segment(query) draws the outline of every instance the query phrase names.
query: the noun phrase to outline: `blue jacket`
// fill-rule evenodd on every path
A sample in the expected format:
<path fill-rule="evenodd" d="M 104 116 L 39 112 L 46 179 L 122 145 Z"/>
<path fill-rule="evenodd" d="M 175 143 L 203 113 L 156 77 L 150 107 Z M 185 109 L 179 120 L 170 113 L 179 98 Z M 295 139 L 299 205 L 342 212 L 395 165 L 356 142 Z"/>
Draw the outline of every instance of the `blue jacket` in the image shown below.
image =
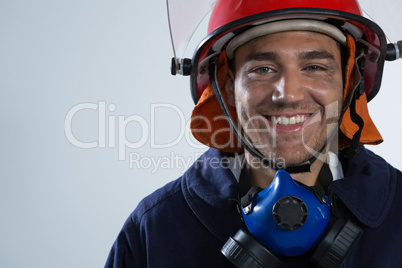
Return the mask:
<path fill-rule="evenodd" d="M 230 204 L 229 200 L 237 198 L 238 184 L 228 166 L 227 154 L 210 148 L 193 165 L 183 176 L 156 191 L 141 202 L 127 220 L 113 245 L 105 266 L 108 267 L 234 267 L 219 251 L 227 240 L 241 228 L 245 228 L 237 211 Z M 364 229 L 364 234 L 343 267 L 393 267 L 402 267 L 402 173 L 391 166 L 383 159 L 361 146 L 357 155 L 343 163 L 345 178 L 332 183 L 331 189 L 343 204 L 342 217 L 359 222 Z M 291 267 L 310 267 L 307 257 L 297 257 L 284 261 Z"/>

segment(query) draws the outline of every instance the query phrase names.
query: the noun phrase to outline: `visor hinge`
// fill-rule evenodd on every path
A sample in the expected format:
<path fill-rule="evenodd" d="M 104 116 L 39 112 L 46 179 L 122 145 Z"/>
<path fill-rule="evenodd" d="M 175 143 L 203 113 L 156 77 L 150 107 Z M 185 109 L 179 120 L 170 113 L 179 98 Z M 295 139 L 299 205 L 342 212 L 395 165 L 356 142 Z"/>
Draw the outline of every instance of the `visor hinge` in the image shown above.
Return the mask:
<path fill-rule="evenodd" d="M 402 58 L 402 40 L 395 43 L 391 43 L 387 44 L 386 60 L 389 61 L 393 61 Z"/>
<path fill-rule="evenodd" d="M 191 74 L 192 70 L 192 63 L 191 59 L 186 58 L 182 59 L 176 59 L 174 56 L 171 61 L 171 73 L 172 75 L 181 74 L 179 75 L 187 76 Z"/>

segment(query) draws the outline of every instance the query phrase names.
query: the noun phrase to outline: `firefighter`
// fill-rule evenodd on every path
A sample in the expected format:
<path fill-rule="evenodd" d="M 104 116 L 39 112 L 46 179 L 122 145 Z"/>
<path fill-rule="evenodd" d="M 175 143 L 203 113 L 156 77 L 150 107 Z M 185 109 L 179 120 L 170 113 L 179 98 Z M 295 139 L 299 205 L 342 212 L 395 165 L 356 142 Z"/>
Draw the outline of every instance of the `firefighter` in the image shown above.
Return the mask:
<path fill-rule="evenodd" d="M 192 114 L 191 128 L 195 138 L 210 148 L 178 179 L 168 184 L 144 199 L 126 221 L 110 252 L 106 267 L 340 267 L 402 267 L 401 251 L 402 221 L 402 174 L 381 158 L 365 148 L 365 144 L 375 145 L 382 142 L 382 137 L 370 117 L 367 104 L 379 92 L 385 59 L 392 60 L 400 58 L 400 44 L 387 44 L 385 34 L 377 24 L 363 17 L 359 4 L 356 0 L 329 1 L 323 0 L 251 1 L 219 0 L 215 3 L 209 22 L 208 35 L 199 46 L 191 60 L 173 60 L 172 72 L 190 75 L 192 96 L 196 104 Z"/>

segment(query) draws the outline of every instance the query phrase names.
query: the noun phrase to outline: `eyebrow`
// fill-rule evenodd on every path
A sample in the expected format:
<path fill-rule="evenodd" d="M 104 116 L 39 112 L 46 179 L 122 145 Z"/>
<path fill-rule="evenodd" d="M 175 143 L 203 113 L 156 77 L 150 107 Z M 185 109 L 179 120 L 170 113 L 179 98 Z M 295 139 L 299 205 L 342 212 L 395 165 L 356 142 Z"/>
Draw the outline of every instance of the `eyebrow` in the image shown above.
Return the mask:
<path fill-rule="evenodd" d="M 245 60 L 244 60 L 245 62 L 252 61 L 274 61 L 279 59 L 279 55 L 277 53 L 273 52 L 263 52 L 259 53 L 253 53 L 247 56 Z"/>
<path fill-rule="evenodd" d="M 316 51 L 309 51 L 301 53 L 300 59 L 301 58 L 302 60 L 319 59 L 326 59 L 335 60 L 335 59 L 334 55 L 326 51 L 318 51 L 314 50 Z"/>
<path fill-rule="evenodd" d="M 300 59 L 304 60 L 315 59 L 324 59 L 335 60 L 335 59 L 334 55 L 326 51 L 316 50 L 312 51 L 301 52 Z M 245 60 L 245 62 L 252 61 L 275 61 L 280 59 L 278 58 L 280 58 L 278 54 L 274 52 L 264 52 L 260 53 L 253 53 L 247 56 Z"/>

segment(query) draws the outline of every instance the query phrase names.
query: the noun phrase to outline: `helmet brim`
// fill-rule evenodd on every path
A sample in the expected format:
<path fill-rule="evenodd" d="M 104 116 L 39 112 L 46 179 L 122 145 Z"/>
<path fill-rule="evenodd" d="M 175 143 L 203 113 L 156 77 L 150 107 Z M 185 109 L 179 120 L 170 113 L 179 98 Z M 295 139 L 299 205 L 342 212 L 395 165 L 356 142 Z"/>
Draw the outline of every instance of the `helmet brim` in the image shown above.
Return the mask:
<path fill-rule="evenodd" d="M 387 45 L 386 36 L 380 27 L 372 21 L 362 16 L 347 12 L 329 9 L 307 8 L 291 8 L 265 12 L 242 18 L 231 22 L 220 27 L 213 31 L 200 43 L 193 56 L 192 63 L 192 72 L 190 78 L 191 92 L 193 100 L 196 104 L 210 81 L 208 71 L 209 58 L 217 56 L 224 50 L 228 41 L 238 34 L 256 25 L 280 20 L 297 19 L 303 18 L 304 19 L 326 20 L 340 27 L 347 22 L 352 24 L 357 27 L 363 32 L 365 40 L 379 51 L 377 57 L 373 57 L 369 50 L 366 51 L 366 66 L 364 79 L 365 83 L 367 102 L 375 97 L 380 89 Z"/>

